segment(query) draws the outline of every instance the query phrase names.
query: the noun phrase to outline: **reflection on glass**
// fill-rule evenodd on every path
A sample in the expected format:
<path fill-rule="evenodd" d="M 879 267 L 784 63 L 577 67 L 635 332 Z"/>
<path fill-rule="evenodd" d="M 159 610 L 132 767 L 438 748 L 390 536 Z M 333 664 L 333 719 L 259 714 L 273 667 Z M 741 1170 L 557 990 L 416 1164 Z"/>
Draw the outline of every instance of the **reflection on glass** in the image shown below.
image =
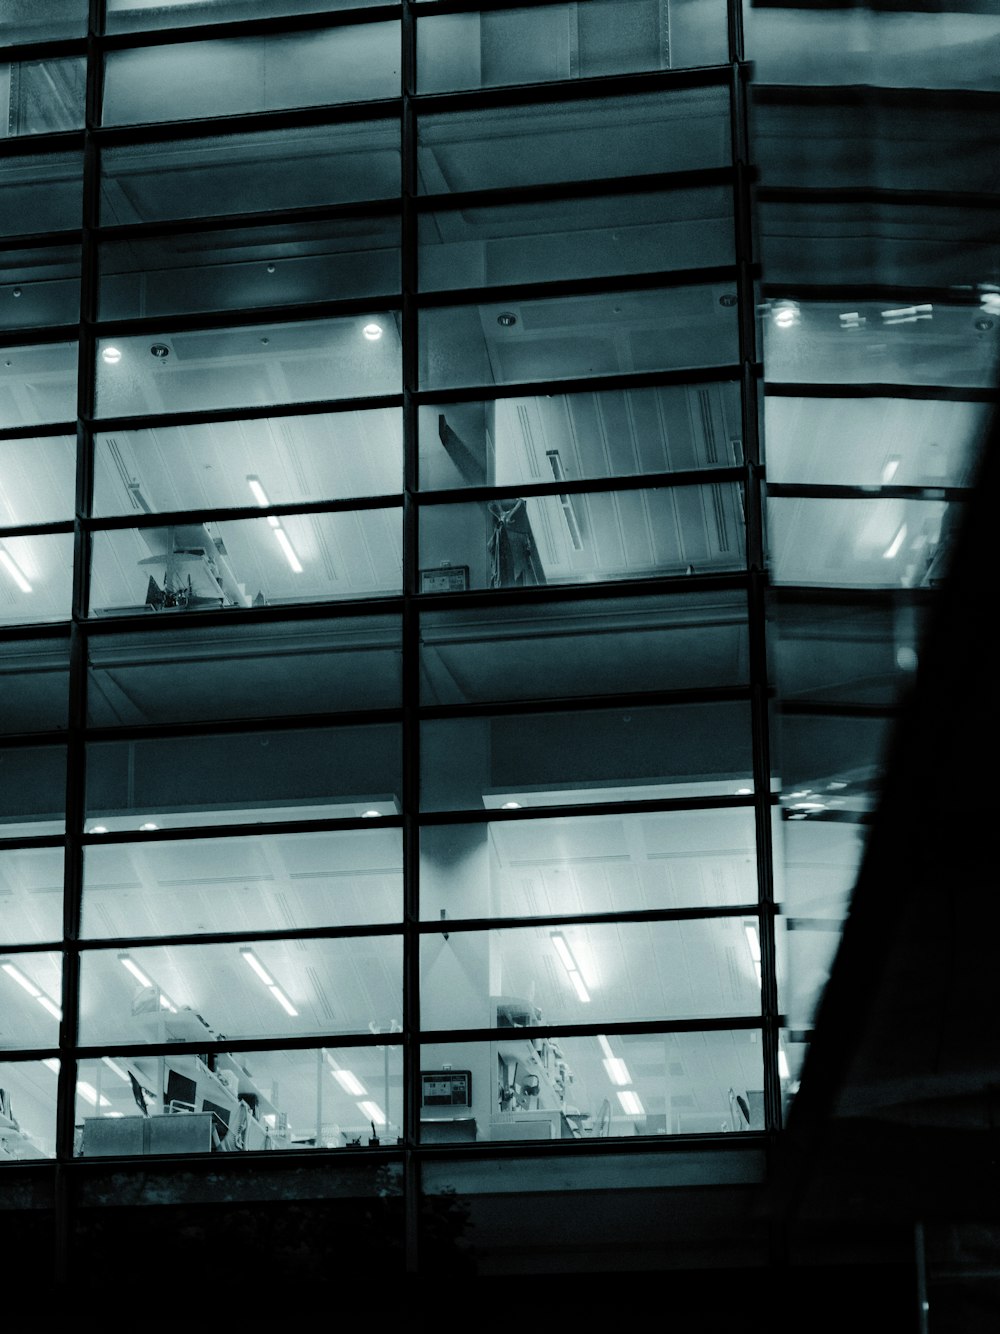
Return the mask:
<path fill-rule="evenodd" d="M 55 1158 L 56 1106 L 59 1063 L 54 1057 L 43 1061 L 3 1062 L 0 1068 L 0 1162 Z"/>
<path fill-rule="evenodd" d="M 74 436 L 15 439 L 0 441 L 0 470 L 3 480 L 0 496 L 0 527 L 67 521 L 73 518 L 75 510 L 76 441 Z"/>
<path fill-rule="evenodd" d="M 167 427 L 99 434 L 95 438 L 94 514 L 103 515 L 129 514 L 138 508 L 150 512 L 294 503 L 396 493 L 402 489 L 402 411 L 388 408 Z"/>
<path fill-rule="evenodd" d="M 718 188 L 653 194 L 610 196 L 579 200 L 509 205 L 421 214 L 419 226 L 419 265 L 421 289 L 432 290 L 672 270 L 734 263 L 734 240 L 731 192 Z"/>
<path fill-rule="evenodd" d="M 496 1027 L 524 1028 L 539 1024 L 643 1021 L 758 1014 L 760 1010 L 760 985 L 754 953 L 760 946 L 745 928 L 748 922 L 756 934 L 755 919 L 734 917 L 685 921 L 576 925 L 504 929 L 487 932 L 437 932 L 421 936 L 421 1022 L 425 1029 Z"/>
<path fill-rule="evenodd" d="M 172 1054 L 162 1058 L 133 1055 L 80 1062 L 78 1069 L 77 1096 L 78 1155 L 93 1157 L 148 1154 L 275 1151 L 395 1143 L 402 1130 L 402 1048 L 386 1046 L 227 1053 L 198 1055 Z"/>
<path fill-rule="evenodd" d="M 0 159 L 0 235 L 12 236 L 51 232 L 79 228 L 81 219 L 82 152 L 60 152 L 46 155 L 20 155 Z"/>
<path fill-rule="evenodd" d="M 769 483 L 873 486 L 958 487 L 972 485 L 992 407 L 987 404 L 902 398 L 833 398 L 764 396 L 767 473 Z"/>
<path fill-rule="evenodd" d="M 490 1042 L 425 1044 L 421 1049 L 420 1137 L 423 1143 L 498 1140 L 600 1139 L 619 1136 L 716 1133 L 764 1130 L 762 1044 L 756 1030 L 717 1031 L 585 1037 L 512 1035 Z"/>
<path fill-rule="evenodd" d="M 750 716 L 745 702 L 540 713 L 427 721 L 421 728 L 422 804 L 427 810 L 500 808 L 511 804 L 540 806 L 707 795 L 730 795 L 751 789 Z"/>
<path fill-rule="evenodd" d="M 64 747 L 47 745 L 0 748 L 0 838 L 14 838 L 63 833 L 65 825 L 66 752 Z"/>
<path fill-rule="evenodd" d="M 296 1036 L 321 1032 L 368 1033 L 370 1025 L 400 1025 L 402 992 L 400 937 L 394 936 L 256 942 L 253 946 L 234 944 L 142 947 L 88 951 L 82 956 L 80 994 L 80 1039 L 82 1044 L 183 1042 L 197 1044 L 231 1038 Z"/>
<path fill-rule="evenodd" d="M 3 899 L 3 910 L 0 914 L 0 944 L 25 944 L 58 940 L 63 934 L 63 849 L 51 848 L 0 849 L 0 895 Z"/>
<path fill-rule="evenodd" d="M 783 713 L 777 727 L 777 768 L 781 775 L 783 823 L 864 823 L 877 804 L 887 748 L 893 729 L 892 716 L 859 715 L 829 716 L 818 712 Z"/>
<path fill-rule="evenodd" d="M 526 820 L 425 827 L 421 833 L 421 916 L 424 920 L 584 914 L 696 907 L 756 902 L 757 894 L 753 812 L 747 808 Z"/>
<path fill-rule="evenodd" d="M 425 490 L 618 476 L 739 465 L 743 458 L 738 384 L 722 383 L 593 391 L 586 393 L 512 397 L 486 401 L 422 406 L 418 409 L 420 484 Z"/>
<path fill-rule="evenodd" d="M 0 623 L 18 624 L 69 619 L 72 595 L 73 533 L 60 533 L 52 535 L 7 536 L 0 539 Z"/>
<path fill-rule="evenodd" d="M 890 498 L 852 499 L 774 498 L 767 503 L 773 577 L 777 583 L 815 586 L 935 588 L 945 579 L 964 506 L 943 501 Z"/>
<path fill-rule="evenodd" d="M 395 293 L 399 288 L 399 218 L 384 216 L 234 231 L 218 231 L 106 244 L 101 251 L 100 316 L 104 319 L 258 308 Z"/>
<path fill-rule="evenodd" d="M 99 533 L 94 535 L 91 606 L 96 615 L 174 612 L 282 604 L 398 593 L 401 586 L 401 509 L 284 516 L 275 523 L 265 519 L 207 524 L 195 523 Z"/>
<path fill-rule="evenodd" d="M 468 587 L 496 588 L 660 577 L 741 569 L 745 563 L 745 536 L 741 487 L 734 483 L 708 485 L 520 498 L 511 496 L 473 504 L 429 505 L 420 508 L 421 591 L 441 591 L 441 571 L 466 571 Z"/>
<path fill-rule="evenodd" d="M 145 634 L 102 634 L 89 640 L 88 715 L 92 725 L 165 723 L 329 713 L 357 709 L 401 707 L 401 622 L 399 616 L 338 617 L 332 620 L 204 627 L 187 623 Z"/>
<path fill-rule="evenodd" d="M 360 200 L 397 197 L 400 183 L 399 119 L 382 121 L 320 126 L 111 148 L 102 153 L 101 221 L 102 225 L 298 208 Z"/>
<path fill-rule="evenodd" d="M 420 316 L 420 375 L 422 386 L 432 389 L 549 380 L 655 370 L 660 371 L 731 364 L 738 359 L 736 311 L 730 288 L 703 286 L 624 292 L 427 309 Z"/>
<path fill-rule="evenodd" d="M 993 387 L 1000 354 L 1000 321 L 985 294 L 981 304 L 951 305 L 923 302 L 820 302 L 772 301 L 764 315 L 764 358 L 769 382 L 858 383 L 888 383 Z"/>
<path fill-rule="evenodd" d="M 86 847 L 83 904 L 83 933 L 85 937 L 169 935 L 231 930 L 234 922 L 252 931 L 356 925 L 402 920 L 402 838 L 400 829 L 380 828 L 374 819 L 369 830 L 180 841 L 147 841 L 125 844 L 92 844 Z"/>
<path fill-rule="evenodd" d="M 175 44 L 116 51 L 106 56 L 103 122 L 109 125 L 221 116 L 390 97 L 399 95 L 400 31 L 398 22 L 333 27 L 307 32 Z M 178 101 L 177 86 L 184 87 L 184 98 Z"/>
<path fill-rule="evenodd" d="M 28 426 L 74 421 L 77 410 L 77 344 L 73 343 L 54 343 L 5 348 L 0 363 L 0 418 L 7 427 Z"/>
<path fill-rule="evenodd" d="M 430 610 L 421 613 L 421 699 L 427 705 L 608 694 L 612 682 L 616 693 L 737 685 L 748 681 L 747 609 L 745 593 L 735 591 L 712 594 L 678 594 L 633 600 L 618 599 L 490 609 Z"/>
<path fill-rule="evenodd" d="M 374 4 L 377 0 L 185 0 L 172 4 L 151 4 L 146 0 L 107 0 L 107 32 L 128 32 L 238 20 L 322 13 L 340 8 L 354 8 L 364 4 Z"/>
<path fill-rule="evenodd" d="M 0 138 L 71 130 L 83 127 L 86 83 L 85 61 L 81 58 L 35 61 L 12 64 L 0 64 L 0 96 L 3 112 L 0 118 Z M 5 40 L 6 34 L 0 25 L 0 44 Z"/>
<path fill-rule="evenodd" d="M 88 832 L 135 831 L 151 823 L 159 827 L 213 825 L 286 820 L 373 817 L 397 814 L 401 781 L 399 728 L 393 724 L 181 737 L 92 744 L 88 754 L 87 778 Z"/>
<path fill-rule="evenodd" d="M 188 330 L 160 337 L 153 335 L 99 339 L 97 366 L 97 402 L 100 415 L 111 416 L 305 402 L 400 393 L 400 339 L 394 314 L 375 311 L 367 315 L 295 324 L 258 325 L 237 329 Z"/>
<path fill-rule="evenodd" d="M 437 92 L 511 84 L 537 83 L 725 62 L 728 58 L 725 8 L 718 0 L 682 0 L 667 12 L 654 0 L 594 0 L 584 4 L 575 3 L 424 17 L 417 24 L 418 91 Z"/>
<path fill-rule="evenodd" d="M 88 0 L 5 0 L 0 17 L 0 46 L 84 36 L 87 30 L 88 12 Z"/>
<path fill-rule="evenodd" d="M 0 954 L 0 1012 L 3 1016 L 4 1046 L 9 1049 L 54 1047 L 57 1043 L 62 1012 L 62 958 L 55 951 L 43 953 L 22 953 Z"/>
<path fill-rule="evenodd" d="M 0 731 L 11 734 L 62 729 L 67 723 L 69 684 L 69 637 L 61 635 L 57 638 L 6 640 L 0 655 L 0 697 L 4 701 L 0 713 Z"/>
<path fill-rule="evenodd" d="M 418 167 L 421 193 L 433 194 L 496 187 L 597 179 L 722 166 L 731 162 L 728 92 L 723 86 L 628 97 L 423 115 L 418 124 Z"/>
<path fill-rule="evenodd" d="M 80 251 L 77 245 L 6 251 L 0 257 L 0 328 L 16 329 L 75 323 L 80 317 Z"/>

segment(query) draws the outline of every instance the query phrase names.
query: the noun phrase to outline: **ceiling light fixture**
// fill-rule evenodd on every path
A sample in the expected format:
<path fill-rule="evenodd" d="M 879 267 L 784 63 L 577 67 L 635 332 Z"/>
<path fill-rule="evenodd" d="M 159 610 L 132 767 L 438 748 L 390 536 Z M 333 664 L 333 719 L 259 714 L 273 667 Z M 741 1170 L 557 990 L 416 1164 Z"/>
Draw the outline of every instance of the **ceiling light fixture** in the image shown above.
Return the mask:
<path fill-rule="evenodd" d="M 509 801 L 502 804 L 501 809 L 511 810 L 516 809 L 521 809 L 521 803 L 514 801 Z"/>
<path fill-rule="evenodd" d="M 266 970 L 251 947 L 241 947 L 240 952 L 247 963 L 268 989 L 285 1011 L 292 1017 L 297 1017 L 298 1013 L 291 1001 Z"/>
<path fill-rule="evenodd" d="M 60 1007 L 39 987 L 24 973 L 9 960 L 5 960 L 0 963 L 0 968 L 50 1014 L 54 1018 L 59 1022 L 62 1018 L 62 1012 Z"/>
<path fill-rule="evenodd" d="M 374 809 L 370 809 L 363 812 L 362 813 L 360 818 L 364 818 L 368 819 L 373 818 L 380 818 L 382 813 L 379 811 Z"/>
<path fill-rule="evenodd" d="M 274 534 L 293 572 L 298 573 L 303 572 L 303 568 L 287 535 L 281 527 L 275 527 Z"/>
<path fill-rule="evenodd" d="M 150 822 L 141 824 L 140 831 L 156 831 L 159 827 L 156 823 Z"/>
<path fill-rule="evenodd" d="M 614 1059 L 614 1053 L 610 1045 L 606 1036 L 602 1034 L 597 1034 L 596 1039 L 604 1055 L 608 1059 Z"/>
<path fill-rule="evenodd" d="M 556 951 L 567 972 L 570 981 L 580 1001 L 588 1004 L 591 998 L 582 978 L 578 965 L 563 934 L 557 931 L 551 933 L 551 940 Z"/>
<path fill-rule="evenodd" d="M 625 1090 L 623 1091 L 617 1091 L 617 1096 L 623 1110 L 627 1115 L 634 1116 L 641 1116 L 645 1114 L 645 1109 L 637 1093 L 633 1090 Z"/>
<path fill-rule="evenodd" d="M 780 1079 L 787 1079 L 791 1076 L 786 1053 L 783 1048 L 779 1048 L 778 1055 L 778 1070 Z"/>
<path fill-rule="evenodd" d="M 776 303 L 773 309 L 773 321 L 776 327 L 784 329 L 792 327 L 798 323 L 800 318 L 800 310 L 797 303 L 787 300 Z"/>
<path fill-rule="evenodd" d="M 107 833 L 108 831 L 107 827 L 102 825 L 96 825 L 91 827 L 88 833 L 98 835 Z"/>
<path fill-rule="evenodd" d="M 382 328 L 378 323 L 372 322 L 364 326 L 362 332 L 366 340 L 371 341 L 376 341 L 382 338 L 383 332 Z"/>
<path fill-rule="evenodd" d="M 119 348 L 112 346 L 107 346 L 102 351 L 101 355 L 104 362 L 109 365 L 116 365 L 121 361 L 122 353 Z"/>
<path fill-rule="evenodd" d="M 610 1080 L 614 1085 L 623 1086 L 631 1084 L 632 1080 L 624 1059 L 612 1057 L 604 1059 L 603 1064 Z"/>
<path fill-rule="evenodd" d="M 357 1104 L 368 1120 L 378 1125 L 384 1125 L 388 1122 L 386 1116 L 378 1104 L 371 1100 L 364 1100 Z"/>
<path fill-rule="evenodd" d="M 160 1008 L 165 1009 L 171 1013 L 178 1013 L 178 1008 L 172 1000 L 139 966 L 127 953 L 122 953 L 117 956 L 122 965 L 142 987 L 154 989 L 158 995 Z"/>
<path fill-rule="evenodd" d="M 77 1085 L 77 1092 L 88 1103 L 92 1106 L 97 1106 L 99 1101 L 101 1107 L 111 1106 L 110 1100 L 102 1094 L 99 1096 L 95 1087 L 91 1084 L 82 1080 L 78 1080 Z"/>
<path fill-rule="evenodd" d="M 301 573 L 303 568 L 291 543 L 279 520 L 275 515 L 267 516 L 267 522 L 274 531 L 275 537 L 293 572 Z M 260 508 L 268 508 L 271 503 L 257 475 L 251 474 L 246 476 L 246 480 L 253 496 Z"/>
<path fill-rule="evenodd" d="M 361 1097 L 367 1093 L 366 1088 L 351 1070 L 337 1068 L 330 1072 L 346 1093 L 355 1097 Z"/>
<path fill-rule="evenodd" d="M 0 562 L 22 592 L 29 594 L 33 591 L 32 586 L 14 559 L 4 547 L 0 547 Z"/>

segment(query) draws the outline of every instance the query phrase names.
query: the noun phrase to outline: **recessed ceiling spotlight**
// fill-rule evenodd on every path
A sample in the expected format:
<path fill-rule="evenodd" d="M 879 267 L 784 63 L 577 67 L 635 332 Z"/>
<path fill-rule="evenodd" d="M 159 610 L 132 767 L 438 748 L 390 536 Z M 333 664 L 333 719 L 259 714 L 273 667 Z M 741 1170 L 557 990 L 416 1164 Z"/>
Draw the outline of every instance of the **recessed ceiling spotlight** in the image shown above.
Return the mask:
<path fill-rule="evenodd" d="M 140 825 L 140 831 L 153 831 L 158 830 L 159 826 L 157 824 L 150 822 Z"/>
<path fill-rule="evenodd" d="M 787 300 L 776 302 L 772 312 L 774 324 L 780 328 L 790 328 L 797 324 L 800 318 L 800 309 L 796 302 Z"/>
<path fill-rule="evenodd" d="M 369 341 L 377 341 L 383 336 L 383 328 L 378 323 L 372 322 L 364 326 L 362 332 L 364 337 Z"/>
<path fill-rule="evenodd" d="M 15 299 L 21 297 L 22 293 L 22 289 L 19 287 L 14 287 L 12 290 L 12 295 Z"/>
<path fill-rule="evenodd" d="M 977 331 L 986 332 L 993 328 L 993 320 L 981 318 L 975 321 L 975 327 Z"/>
<path fill-rule="evenodd" d="M 719 304 L 726 308 L 736 307 L 738 299 L 735 294 L 728 293 L 720 296 L 719 299 Z"/>
<path fill-rule="evenodd" d="M 268 274 L 272 274 L 276 272 L 276 267 L 273 263 L 269 263 L 266 267 L 266 271 Z"/>
<path fill-rule="evenodd" d="M 103 834 L 108 832 L 107 827 L 102 825 L 92 826 L 88 832 L 91 834 Z"/>
<path fill-rule="evenodd" d="M 380 818 L 382 813 L 377 810 L 372 809 L 362 812 L 361 818 Z"/>
<path fill-rule="evenodd" d="M 150 354 L 157 359 L 166 359 L 170 354 L 170 350 L 167 345 L 160 343 L 154 343 L 150 348 Z"/>
<path fill-rule="evenodd" d="M 517 325 L 517 316 L 512 312 L 503 312 L 497 316 L 497 322 L 501 327 L 508 328 Z"/>
<path fill-rule="evenodd" d="M 106 364 L 115 365 L 120 362 L 122 355 L 120 348 L 109 346 L 103 349 L 102 354 L 102 359 Z"/>
<path fill-rule="evenodd" d="M 514 801 L 509 801 L 502 804 L 501 809 L 521 809 L 521 804 Z"/>

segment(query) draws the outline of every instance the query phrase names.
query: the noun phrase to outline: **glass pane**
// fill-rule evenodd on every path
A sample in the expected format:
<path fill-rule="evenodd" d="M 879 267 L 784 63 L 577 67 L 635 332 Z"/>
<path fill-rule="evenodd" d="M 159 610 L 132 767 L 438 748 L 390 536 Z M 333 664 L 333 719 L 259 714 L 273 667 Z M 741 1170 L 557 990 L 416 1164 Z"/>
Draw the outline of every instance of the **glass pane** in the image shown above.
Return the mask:
<path fill-rule="evenodd" d="M 234 944 L 142 947 L 123 952 L 111 950 L 86 951 L 81 960 L 80 1037 L 82 1044 L 186 1042 L 196 1044 L 233 1037 L 295 1036 L 329 1031 L 367 1033 L 371 1024 L 401 1023 L 402 955 L 400 937 L 393 936 L 256 942 L 252 947 Z"/>
<path fill-rule="evenodd" d="M 744 684 L 749 680 L 746 594 L 733 591 L 714 594 L 687 594 L 631 600 L 615 599 L 502 608 L 424 611 L 421 616 L 421 701 L 426 704 L 448 704 L 608 694 L 611 687 L 618 693 Z"/>
<path fill-rule="evenodd" d="M 191 234 L 107 244 L 101 250 L 100 318 L 107 319 L 292 305 L 309 302 L 395 293 L 399 290 L 399 219 L 391 216 L 264 228 Z"/>
<path fill-rule="evenodd" d="M 66 752 L 63 746 L 20 746 L 0 749 L 0 837 L 7 838 L 29 837 L 63 833 L 65 825 Z"/>
<path fill-rule="evenodd" d="M 424 17 L 417 24 L 418 91 L 426 93 L 514 84 L 539 83 L 726 62 L 728 55 L 725 6 L 720 0 L 683 0 L 668 11 L 655 0 L 592 0 L 583 4 L 576 3 Z"/>
<path fill-rule="evenodd" d="M 243 506 L 254 503 L 274 505 L 395 493 L 402 490 L 402 412 L 394 408 L 166 427 L 96 435 L 95 443 L 94 514 L 105 515 Z"/>
<path fill-rule="evenodd" d="M 764 402 L 768 482 L 825 485 L 956 487 L 972 485 L 992 408 L 987 404 L 896 398 L 801 398 L 767 395 Z"/>
<path fill-rule="evenodd" d="M 448 289 L 713 266 L 735 262 L 731 190 L 710 189 L 576 199 L 568 207 L 566 201 L 498 206 L 420 214 L 420 285 L 423 290 Z"/>
<path fill-rule="evenodd" d="M 234 922 L 250 932 L 394 922 L 402 920 L 402 835 L 399 829 L 378 827 L 368 830 L 180 841 L 147 841 L 132 844 L 90 845 L 86 848 L 83 903 L 83 935 L 87 937 L 142 937 L 232 930 Z"/>
<path fill-rule="evenodd" d="M 484 932 L 452 932 L 421 936 L 421 1022 L 425 1029 L 505 1027 L 520 1028 L 534 1024 L 620 1022 L 757 1014 L 760 1010 L 760 985 L 742 917 L 716 919 L 507 929 Z"/>
<path fill-rule="evenodd" d="M 67 723 L 69 684 L 69 643 L 68 638 L 5 640 L 0 657 L 0 697 L 4 701 L 0 713 L 0 731 L 11 733 L 42 731 L 65 728 Z"/>
<path fill-rule="evenodd" d="M 909 500 L 874 497 L 870 499 L 769 499 L 767 507 L 773 577 L 777 583 L 816 586 L 859 587 L 937 587 L 944 580 L 965 506 L 930 500 Z"/>
<path fill-rule="evenodd" d="M 928 608 L 910 605 L 876 605 L 844 599 L 831 604 L 805 602 L 779 603 L 774 611 L 771 651 L 779 697 L 783 700 L 810 700 L 823 703 L 895 705 L 912 682 Z"/>
<path fill-rule="evenodd" d="M 762 201 L 758 216 L 763 267 L 769 283 L 790 286 L 816 284 L 929 288 L 962 287 L 1000 270 L 1000 209 L 987 207 L 947 207 L 905 204 L 795 204 L 783 201 L 779 205 Z"/>
<path fill-rule="evenodd" d="M 421 729 L 422 802 L 425 809 L 471 809 L 587 803 L 681 796 L 726 795 L 752 790 L 749 707 L 741 702 L 604 710 L 572 711 L 429 721 Z"/>
<path fill-rule="evenodd" d="M 497 187 L 618 177 L 728 165 L 731 160 L 728 91 L 718 87 L 543 105 L 492 108 L 482 111 L 424 115 L 418 122 L 418 165 L 421 192 L 431 194 Z"/>
<path fill-rule="evenodd" d="M 635 475 L 741 464 L 743 459 L 739 391 L 736 382 L 619 390 L 594 390 L 586 393 L 507 398 L 478 402 L 422 406 L 418 410 L 421 485 L 425 490 L 544 481 Z"/>
<path fill-rule="evenodd" d="M 356 1047 L 189 1055 L 108 1057 L 79 1063 L 77 1093 L 78 1154 L 91 1157 L 148 1154 L 335 1148 L 372 1142 L 371 1122 L 376 1126 L 376 1142 L 393 1145 L 400 1133 L 402 1109 L 402 1055 L 400 1047 Z"/>
<path fill-rule="evenodd" d="M 106 150 L 102 155 L 102 225 L 287 209 L 398 196 L 400 184 L 399 119 L 382 121 L 308 127 L 155 144 L 129 145 Z"/>
<path fill-rule="evenodd" d="M 200 628 L 191 622 L 144 634 L 91 636 L 89 643 L 88 715 L 91 725 L 166 723 L 279 716 L 401 706 L 401 617 L 367 616 L 297 622 Z"/>
<path fill-rule="evenodd" d="M 108 125 L 194 119 L 399 96 L 400 87 L 400 24 L 388 22 L 244 38 L 193 42 L 115 51 L 106 56 L 103 123 Z M 184 86 L 184 98 L 178 102 L 177 87 Z"/>
<path fill-rule="evenodd" d="M 80 318 L 80 251 L 78 246 L 59 246 L 17 251 L 7 251 L 0 253 L 0 328 L 15 329 L 74 323 Z"/>
<path fill-rule="evenodd" d="M 91 607 L 94 615 L 119 615 L 150 611 L 186 611 L 296 603 L 397 594 L 401 589 L 401 508 L 288 516 L 272 524 L 267 519 L 211 524 L 195 523 L 94 534 Z"/>
<path fill-rule="evenodd" d="M 86 83 L 85 62 L 82 58 L 35 61 L 13 64 L 0 64 L 0 105 L 5 109 L 0 119 L 0 138 L 77 129 L 83 127 Z M 0 26 L 0 41 L 6 36 Z"/>
<path fill-rule="evenodd" d="M 0 236 L 14 236 L 79 228 L 82 220 L 82 180 L 83 158 L 80 152 L 63 152 L 54 154 L 0 158 Z"/>
<path fill-rule="evenodd" d="M 400 393 L 400 344 L 395 315 L 375 312 L 369 315 L 294 324 L 257 325 L 236 329 L 186 331 L 160 337 L 151 335 L 99 340 L 97 371 L 97 408 L 104 417 L 290 403 Z"/>
<path fill-rule="evenodd" d="M 421 830 L 421 917 L 425 920 L 607 913 L 751 903 L 757 900 L 754 819 L 750 808 L 521 820 L 455 825 L 430 825 Z"/>
<path fill-rule="evenodd" d="M 0 524 L 12 526 L 73 520 L 75 509 L 76 441 L 74 436 L 13 439 L 0 441 L 0 466 L 3 478 L 3 489 L 0 495 Z"/>
<path fill-rule="evenodd" d="M 0 1012 L 3 1016 L 3 1046 L 8 1049 L 54 1047 L 58 1041 L 62 993 L 62 959 L 57 952 L 19 953 L 0 958 Z"/>
<path fill-rule="evenodd" d="M 745 537 L 741 486 L 733 483 L 701 487 L 693 486 L 527 498 L 509 497 L 473 504 L 424 506 L 420 510 L 421 591 L 439 591 L 442 571 L 466 570 L 468 587 L 506 587 L 658 577 L 741 569 L 745 563 Z"/>
<path fill-rule="evenodd" d="M 0 1064 L 0 1084 L 3 1090 L 4 1105 L 0 1109 L 0 1161 L 55 1158 L 56 1105 L 59 1062 L 53 1058 L 47 1061 L 7 1062 Z"/>
<path fill-rule="evenodd" d="M 782 806 L 785 821 L 847 823 L 864 821 L 877 804 L 887 749 L 893 734 L 894 718 L 873 716 L 826 716 L 822 714 L 786 713 L 778 721 L 775 769 L 781 774 Z"/>
<path fill-rule="evenodd" d="M 170 738 L 93 744 L 89 751 L 87 774 L 88 832 L 138 830 L 145 824 L 168 827 L 307 819 L 357 818 L 367 813 L 396 815 L 401 781 L 399 727 L 383 725 Z"/>
<path fill-rule="evenodd" d="M 868 383 L 893 383 L 993 387 L 1000 355 L 1000 318 L 983 314 L 977 306 L 872 302 L 772 302 L 764 323 L 764 362 L 768 381 L 859 384 Z"/>
<path fill-rule="evenodd" d="M 737 316 L 731 289 L 720 285 L 683 287 L 435 308 L 420 312 L 420 380 L 425 389 L 472 386 L 725 365 L 738 361 Z M 772 369 L 770 378 L 782 378 Z"/>
<path fill-rule="evenodd" d="M 59 940 L 63 933 L 63 848 L 0 849 L 0 894 L 4 903 L 0 916 L 0 944 L 25 944 Z"/>
<path fill-rule="evenodd" d="M 998 89 L 997 47 L 1000 40 L 1000 16 L 989 12 L 958 12 L 964 7 L 957 4 L 942 12 L 894 12 L 871 7 L 818 10 L 754 4 L 744 4 L 747 58 L 754 62 L 755 76 L 761 83 L 869 85 L 881 87 Z"/>
<path fill-rule="evenodd" d="M 451 1143 L 469 1140 L 599 1139 L 621 1136 L 713 1133 L 764 1129 L 762 1043 L 755 1030 L 629 1035 L 510 1037 L 491 1042 L 425 1044 L 421 1049 L 420 1139 L 424 1143 Z"/>
<path fill-rule="evenodd" d="M 88 0 L 4 0 L 0 20 L 0 46 L 79 37 L 86 35 L 88 18 Z"/>
<path fill-rule="evenodd" d="M 30 346 L 8 347 L 0 350 L 0 418 L 7 427 L 22 427 L 73 421 L 77 414 L 77 343 L 42 343 Z"/>
<path fill-rule="evenodd" d="M 352 8 L 374 3 L 378 0 L 170 0 L 166 4 L 153 0 L 107 0 L 107 32 L 112 33 L 157 29 L 226 21 L 320 13 L 341 8 Z"/>
<path fill-rule="evenodd" d="M 0 623 L 17 624 L 70 619 L 72 597 L 73 541 L 72 532 L 52 535 L 8 536 L 0 539 Z"/>

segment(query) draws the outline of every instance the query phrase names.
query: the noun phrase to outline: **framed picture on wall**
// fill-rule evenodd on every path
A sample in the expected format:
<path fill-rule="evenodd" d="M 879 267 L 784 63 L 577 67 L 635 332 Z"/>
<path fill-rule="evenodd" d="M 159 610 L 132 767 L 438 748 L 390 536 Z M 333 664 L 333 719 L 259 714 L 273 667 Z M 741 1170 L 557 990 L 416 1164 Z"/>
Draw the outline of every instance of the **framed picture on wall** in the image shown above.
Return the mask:
<path fill-rule="evenodd" d="M 420 593 L 433 593 L 469 590 L 469 566 L 462 566 L 444 566 L 420 570 Z"/>

